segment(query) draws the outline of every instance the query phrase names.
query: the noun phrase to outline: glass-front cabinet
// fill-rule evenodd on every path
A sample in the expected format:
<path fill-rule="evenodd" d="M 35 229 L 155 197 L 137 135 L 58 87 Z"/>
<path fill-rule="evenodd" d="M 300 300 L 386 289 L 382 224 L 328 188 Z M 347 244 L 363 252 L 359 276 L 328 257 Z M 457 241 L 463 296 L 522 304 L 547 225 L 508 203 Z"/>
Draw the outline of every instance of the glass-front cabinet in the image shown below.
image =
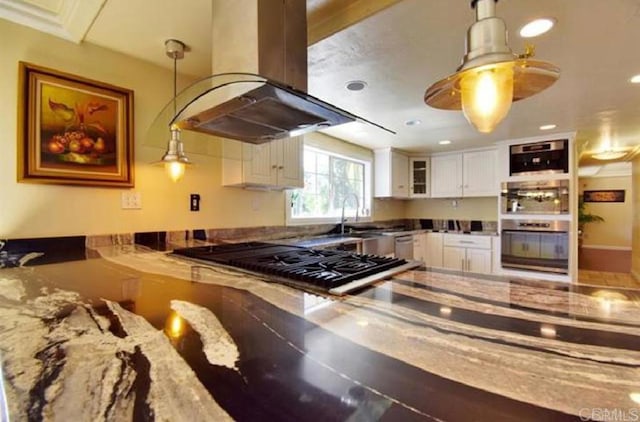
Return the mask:
<path fill-rule="evenodd" d="M 426 198 L 430 197 L 430 182 L 429 178 L 430 174 L 430 164 L 429 157 L 410 157 L 410 166 L 409 170 L 410 174 L 410 197 L 419 198 Z"/>

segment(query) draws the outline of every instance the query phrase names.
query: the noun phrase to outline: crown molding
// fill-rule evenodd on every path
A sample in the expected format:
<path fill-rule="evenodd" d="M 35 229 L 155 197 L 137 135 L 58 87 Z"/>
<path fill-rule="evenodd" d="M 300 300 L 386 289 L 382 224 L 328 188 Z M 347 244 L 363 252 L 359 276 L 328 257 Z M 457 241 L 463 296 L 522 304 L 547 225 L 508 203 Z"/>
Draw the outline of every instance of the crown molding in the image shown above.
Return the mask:
<path fill-rule="evenodd" d="M 106 0 L 0 0 L 0 18 L 8 20 L 57 37 L 77 43 L 81 43 L 103 6 Z"/>

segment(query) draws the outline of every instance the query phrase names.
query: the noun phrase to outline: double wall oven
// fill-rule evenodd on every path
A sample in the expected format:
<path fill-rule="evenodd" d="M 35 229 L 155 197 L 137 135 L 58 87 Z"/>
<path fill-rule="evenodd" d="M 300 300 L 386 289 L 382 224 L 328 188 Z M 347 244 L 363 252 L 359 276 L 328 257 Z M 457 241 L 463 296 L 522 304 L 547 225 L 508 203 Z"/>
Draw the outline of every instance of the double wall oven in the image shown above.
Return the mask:
<path fill-rule="evenodd" d="M 563 220 L 560 216 L 569 214 L 569 180 L 551 180 L 549 181 L 524 181 L 502 183 L 501 205 L 502 248 L 501 259 L 503 268 L 509 268 L 549 272 L 563 274 L 568 274 L 568 261 L 570 220 Z M 541 218 L 547 218 L 553 216 L 559 219 L 549 220 L 530 220 L 526 217 L 546 216 Z"/>

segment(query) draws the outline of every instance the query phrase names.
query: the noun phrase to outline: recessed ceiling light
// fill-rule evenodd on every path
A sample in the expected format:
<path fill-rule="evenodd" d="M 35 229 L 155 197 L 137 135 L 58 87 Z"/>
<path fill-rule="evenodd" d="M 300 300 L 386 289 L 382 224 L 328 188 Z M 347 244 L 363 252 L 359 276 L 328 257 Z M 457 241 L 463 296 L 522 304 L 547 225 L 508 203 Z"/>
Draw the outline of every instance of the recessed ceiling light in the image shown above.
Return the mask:
<path fill-rule="evenodd" d="M 364 81 L 360 80 L 353 80 L 346 83 L 346 89 L 350 90 L 351 91 L 360 91 L 364 89 L 367 85 L 368 84 Z"/>
<path fill-rule="evenodd" d="M 414 126 L 419 125 L 423 122 L 419 119 L 413 119 L 405 121 L 405 125 L 408 126 Z"/>
<path fill-rule="evenodd" d="M 637 74 L 630 78 L 630 82 L 636 84 L 640 84 L 640 74 Z"/>
<path fill-rule="evenodd" d="M 555 124 L 546 124 L 548 125 L 543 125 L 539 127 L 539 129 L 544 131 L 545 130 L 549 130 L 554 129 L 558 126 Z"/>
<path fill-rule="evenodd" d="M 530 38 L 539 36 L 549 31 L 553 27 L 555 23 L 555 19 L 551 18 L 540 18 L 532 21 L 526 24 L 521 28 L 519 33 L 521 37 L 526 38 Z"/>
<path fill-rule="evenodd" d="M 438 144 L 443 145 L 447 145 L 451 144 L 451 141 L 449 140 L 442 140 L 438 142 Z"/>

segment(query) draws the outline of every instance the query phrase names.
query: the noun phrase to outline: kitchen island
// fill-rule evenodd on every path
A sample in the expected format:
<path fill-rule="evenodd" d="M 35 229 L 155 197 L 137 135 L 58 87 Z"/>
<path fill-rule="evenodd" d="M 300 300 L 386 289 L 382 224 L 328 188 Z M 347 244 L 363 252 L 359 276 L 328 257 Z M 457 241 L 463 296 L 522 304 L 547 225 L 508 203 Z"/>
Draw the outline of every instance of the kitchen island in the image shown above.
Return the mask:
<path fill-rule="evenodd" d="M 338 298 L 295 289 L 226 268 L 197 265 L 145 247 L 124 245 L 97 247 L 88 259 L 29 267 L 0 269 L 0 343 L 5 397 L 12 420 L 337 420 L 367 421 L 442 420 L 601 420 L 612 412 L 631 418 L 640 409 L 640 330 L 640 292 L 501 278 L 422 269 L 405 272 L 357 293 Z"/>

